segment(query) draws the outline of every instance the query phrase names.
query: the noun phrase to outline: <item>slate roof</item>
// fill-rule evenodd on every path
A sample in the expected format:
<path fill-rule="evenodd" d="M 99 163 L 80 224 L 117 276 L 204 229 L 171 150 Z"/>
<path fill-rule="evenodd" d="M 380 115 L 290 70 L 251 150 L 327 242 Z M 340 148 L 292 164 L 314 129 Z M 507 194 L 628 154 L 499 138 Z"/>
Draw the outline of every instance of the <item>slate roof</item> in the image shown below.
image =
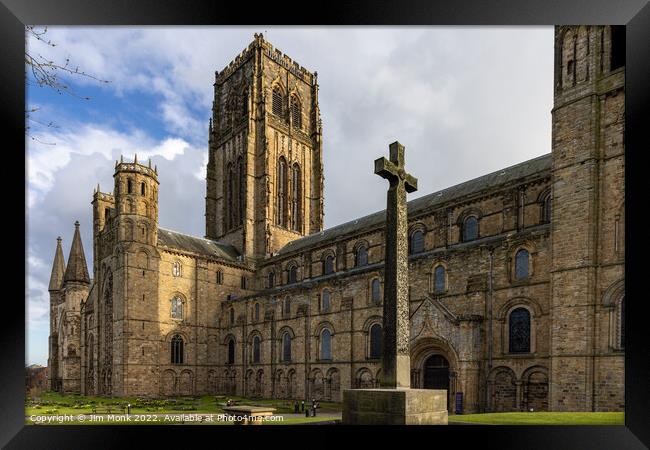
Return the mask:
<path fill-rule="evenodd" d="M 214 258 L 236 262 L 239 253 L 233 246 L 208 239 L 188 235 L 167 229 L 158 228 L 158 246 L 177 250 L 189 252 Z"/>
<path fill-rule="evenodd" d="M 551 154 L 547 154 L 479 177 L 421 197 L 408 202 L 408 211 L 409 217 L 435 208 L 450 201 L 481 192 L 520 179 L 551 169 Z M 344 236 L 356 234 L 363 230 L 382 225 L 385 221 L 385 209 L 360 218 L 290 242 L 283 247 L 277 254 L 282 255 L 335 240 Z"/>

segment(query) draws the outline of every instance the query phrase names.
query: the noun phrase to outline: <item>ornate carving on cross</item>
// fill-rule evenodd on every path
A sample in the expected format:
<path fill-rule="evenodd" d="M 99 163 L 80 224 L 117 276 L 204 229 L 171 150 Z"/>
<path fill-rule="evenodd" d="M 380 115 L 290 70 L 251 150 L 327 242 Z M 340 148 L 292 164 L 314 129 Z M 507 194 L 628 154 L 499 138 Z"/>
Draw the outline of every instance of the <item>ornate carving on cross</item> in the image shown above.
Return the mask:
<path fill-rule="evenodd" d="M 389 146 L 389 160 L 383 157 L 375 159 L 375 173 L 391 182 L 387 195 L 386 224 L 385 232 L 384 287 L 382 353 L 382 367 L 381 388 L 410 388 L 410 370 L 409 337 L 408 262 L 407 212 L 406 193 L 417 191 L 417 179 L 404 170 L 404 156 L 405 148 L 397 141 Z"/>

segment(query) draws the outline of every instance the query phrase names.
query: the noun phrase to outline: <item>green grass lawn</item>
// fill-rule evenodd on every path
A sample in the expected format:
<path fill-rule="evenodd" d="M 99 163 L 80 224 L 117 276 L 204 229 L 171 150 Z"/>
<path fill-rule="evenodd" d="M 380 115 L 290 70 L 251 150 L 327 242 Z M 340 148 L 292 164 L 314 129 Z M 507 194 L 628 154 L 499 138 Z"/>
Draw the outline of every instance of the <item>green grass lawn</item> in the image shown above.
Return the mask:
<path fill-rule="evenodd" d="M 465 422 L 482 424 L 503 425 L 624 425 L 624 412 L 511 412 L 505 413 L 493 413 L 458 415 L 449 415 L 449 424 Z"/>
<path fill-rule="evenodd" d="M 294 412 L 294 400 L 262 399 L 252 399 L 240 397 L 219 397 L 211 396 L 167 398 L 163 399 L 147 399 L 135 397 L 123 397 L 115 398 L 96 396 L 84 396 L 73 394 L 64 395 L 54 392 L 45 392 L 37 398 L 27 399 L 25 413 L 27 417 L 34 415 L 43 416 L 93 414 L 93 408 L 97 408 L 97 414 L 105 415 L 109 406 L 112 414 L 124 414 L 126 410 L 126 404 L 131 404 L 131 414 L 199 414 L 218 414 L 223 413 L 223 406 L 228 399 L 235 400 L 237 405 L 249 405 L 268 406 L 276 408 L 275 414 L 285 414 Z M 270 424 L 285 424 L 317 422 L 327 420 L 329 411 L 336 412 L 341 411 L 341 405 L 336 403 L 320 402 L 320 416 L 313 418 L 302 417 L 298 418 L 288 418 L 282 422 L 266 422 Z M 64 422 L 68 425 L 83 424 L 133 424 L 128 422 L 91 422 L 87 420 Z M 159 422 L 140 422 L 137 424 L 162 424 Z M 214 422 L 210 424 L 225 424 L 222 422 Z M 29 419 L 26 423 L 33 423 Z M 163 422 L 164 425 L 172 422 Z"/>

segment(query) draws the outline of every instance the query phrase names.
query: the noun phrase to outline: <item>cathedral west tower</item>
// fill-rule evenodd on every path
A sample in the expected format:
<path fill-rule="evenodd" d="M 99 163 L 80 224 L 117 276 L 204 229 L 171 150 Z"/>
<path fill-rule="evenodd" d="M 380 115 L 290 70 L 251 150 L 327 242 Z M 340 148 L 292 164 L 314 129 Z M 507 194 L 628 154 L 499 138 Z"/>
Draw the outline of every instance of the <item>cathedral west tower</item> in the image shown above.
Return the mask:
<path fill-rule="evenodd" d="M 288 242 L 323 229 L 322 130 L 319 111 L 317 74 L 309 72 L 264 40 L 261 34 L 256 34 L 253 42 L 223 70 L 215 74 L 213 111 L 209 134 L 209 159 L 207 172 L 206 219 L 206 237 L 231 244 L 245 257 L 256 259 L 268 257 L 275 253 Z"/>

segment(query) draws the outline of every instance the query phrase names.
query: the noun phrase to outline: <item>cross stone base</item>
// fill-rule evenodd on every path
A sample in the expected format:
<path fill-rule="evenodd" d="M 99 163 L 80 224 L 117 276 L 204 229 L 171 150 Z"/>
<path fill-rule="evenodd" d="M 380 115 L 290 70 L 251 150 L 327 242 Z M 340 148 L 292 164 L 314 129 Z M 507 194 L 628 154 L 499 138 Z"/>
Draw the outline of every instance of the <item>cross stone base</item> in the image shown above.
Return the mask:
<path fill-rule="evenodd" d="M 447 390 L 413 389 L 398 388 L 396 389 L 357 389 L 343 390 L 343 406 L 342 423 L 352 425 L 448 425 L 447 398 Z"/>

